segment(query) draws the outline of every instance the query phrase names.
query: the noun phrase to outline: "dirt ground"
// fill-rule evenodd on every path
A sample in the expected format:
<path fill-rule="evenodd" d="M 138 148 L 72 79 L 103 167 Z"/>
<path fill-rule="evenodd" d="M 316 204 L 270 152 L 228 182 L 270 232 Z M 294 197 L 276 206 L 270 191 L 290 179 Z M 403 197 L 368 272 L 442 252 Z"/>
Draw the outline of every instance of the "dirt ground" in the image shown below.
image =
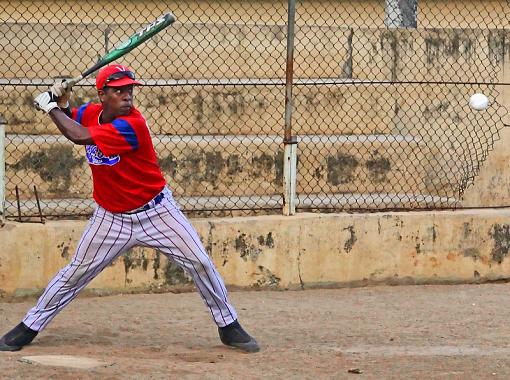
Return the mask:
<path fill-rule="evenodd" d="M 16 353 L 0 352 L 0 379 L 309 379 L 510 379 L 510 284 L 486 284 L 482 285 L 373 287 L 295 291 L 236 291 L 229 294 L 238 311 L 242 325 L 257 338 L 263 350 L 255 354 L 241 353 L 221 345 L 215 327 L 197 293 L 125 295 L 102 297 L 81 297 L 68 306 L 31 345 Z M 109 365 L 86 370 L 30 364 L 19 360 L 23 357 L 35 355 L 73 355 L 101 360 Z M 2 334 L 16 324 L 34 302 L 0 303 L 0 328 Z"/>

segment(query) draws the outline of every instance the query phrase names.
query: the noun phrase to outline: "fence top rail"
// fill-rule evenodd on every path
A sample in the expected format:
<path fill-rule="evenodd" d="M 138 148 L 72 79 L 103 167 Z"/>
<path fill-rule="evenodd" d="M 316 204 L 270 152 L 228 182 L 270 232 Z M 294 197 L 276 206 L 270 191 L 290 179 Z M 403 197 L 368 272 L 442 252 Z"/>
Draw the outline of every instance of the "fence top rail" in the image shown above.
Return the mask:
<path fill-rule="evenodd" d="M 488 86 L 503 85 L 510 85 L 510 82 L 504 82 L 492 81 L 488 82 L 482 81 L 435 81 L 426 80 L 421 81 L 383 80 L 354 79 L 350 78 L 294 78 L 293 85 L 403 85 L 484 85 Z M 233 78 L 211 79 L 203 79 L 138 79 L 143 85 L 148 87 L 165 86 L 225 86 L 248 85 L 277 86 L 285 86 L 285 78 Z M 28 78 L 0 78 L 0 86 L 25 86 L 29 87 L 44 86 L 52 86 L 56 79 Z M 76 87 L 86 87 L 95 86 L 95 79 L 86 79 L 74 86 Z"/>

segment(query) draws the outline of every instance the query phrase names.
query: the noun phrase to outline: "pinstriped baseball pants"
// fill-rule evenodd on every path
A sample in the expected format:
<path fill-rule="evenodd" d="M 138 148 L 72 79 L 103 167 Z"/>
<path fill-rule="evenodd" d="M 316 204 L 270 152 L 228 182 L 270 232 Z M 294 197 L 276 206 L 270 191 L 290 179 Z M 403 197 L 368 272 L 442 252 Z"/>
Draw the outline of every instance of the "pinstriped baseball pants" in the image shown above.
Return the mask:
<path fill-rule="evenodd" d="M 41 331 L 68 304 L 77 296 L 80 291 L 117 257 L 127 250 L 135 246 L 151 247 L 159 250 L 186 271 L 192 278 L 213 319 L 219 327 L 225 326 L 237 319 L 236 311 L 227 298 L 227 292 L 222 279 L 206 252 L 195 230 L 176 205 L 171 195 L 170 191 L 166 191 L 165 198 L 160 204 L 151 209 L 134 214 L 111 213 L 98 205 L 81 238 L 73 258 L 69 264 L 61 270 L 57 274 L 50 282 L 38 301 L 36 306 L 29 310 L 23 321 L 31 329 Z"/>

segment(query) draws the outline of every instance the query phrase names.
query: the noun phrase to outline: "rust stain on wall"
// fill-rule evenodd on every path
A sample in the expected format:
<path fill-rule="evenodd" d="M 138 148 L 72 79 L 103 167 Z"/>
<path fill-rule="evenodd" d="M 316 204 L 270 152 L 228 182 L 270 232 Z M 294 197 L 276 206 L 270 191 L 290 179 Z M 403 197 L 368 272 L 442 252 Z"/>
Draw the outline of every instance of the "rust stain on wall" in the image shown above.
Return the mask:
<path fill-rule="evenodd" d="M 72 242 L 70 238 L 69 241 L 65 242 L 61 242 L 63 243 L 57 245 L 57 247 L 60 251 L 61 249 L 61 257 L 66 259 L 69 258 L 70 246 L 70 245 Z"/>
<path fill-rule="evenodd" d="M 159 279 L 159 275 L 158 272 L 160 268 L 160 263 L 162 253 L 158 250 L 155 251 L 155 252 L 153 264 L 152 268 L 154 272 L 153 276 L 154 280 L 158 280 Z"/>
<path fill-rule="evenodd" d="M 252 164 L 255 170 L 255 172 L 268 172 L 272 170 L 275 163 L 274 159 L 275 158 L 270 156 L 270 155 L 266 153 L 263 153 L 259 156 L 254 156 L 252 159 Z"/>
<path fill-rule="evenodd" d="M 381 51 L 390 50 L 392 53 L 391 76 L 391 80 L 396 80 L 398 75 L 397 69 L 400 55 L 398 45 L 398 37 L 395 32 L 387 30 L 381 33 L 380 38 L 380 47 Z"/>
<path fill-rule="evenodd" d="M 376 183 L 380 183 L 386 181 L 388 172 L 391 170 L 391 164 L 389 159 L 380 155 L 376 152 L 372 158 L 366 162 L 366 166 L 368 170 L 368 174 L 371 180 Z"/>
<path fill-rule="evenodd" d="M 243 155 L 241 154 L 229 154 L 222 151 L 213 151 L 193 150 L 179 157 L 169 154 L 159 160 L 160 167 L 164 173 L 169 175 L 174 182 L 191 192 L 202 189 L 209 184 L 211 189 L 215 190 L 224 185 L 227 186 L 240 182 L 240 174 L 247 170 L 246 176 L 250 178 L 257 178 L 274 183 L 277 187 L 283 183 L 283 152 L 278 152 L 273 155 L 266 153 L 256 154 L 252 153 Z"/>
<path fill-rule="evenodd" d="M 452 252 L 451 252 L 446 256 L 447 260 L 451 261 L 455 261 L 457 257 L 457 254 L 456 254 Z"/>
<path fill-rule="evenodd" d="M 236 251 L 240 252 L 240 256 L 245 262 L 249 258 L 254 262 L 263 251 L 260 247 L 260 245 L 256 245 L 252 243 L 252 238 L 243 233 L 235 238 L 235 247 Z"/>
<path fill-rule="evenodd" d="M 125 272 L 125 283 L 127 284 L 133 282 L 128 277 L 130 270 L 140 268 L 144 271 L 147 271 L 149 262 L 149 260 L 144 249 L 142 248 L 138 250 L 132 249 L 127 250 L 123 255 L 123 260 Z"/>
<path fill-rule="evenodd" d="M 278 277 L 271 271 L 269 269 L 262 266 L 258 266 L 258 271 L 255 275 L 259 277 L 257 280 L 255 285 L 262 288 L 278 288 L 281 280 L 282 279 Z"/>
<path fill-rule="evenodd" d="M 236 154 L 231 154 L 227 159 L 226 166 L 227 164 L 227 174 L 228 176 L 232 176 L 241 173 L 243 170 L 243 166 L 241 162 L 240 156 Z"/>
<path fill-rule="evenodd" d="M 268 247 L 269 248 L 274 248 L 274 240 L 272 234 L 272 232 L 269 232 L 265 238 L 262 234 L 258 237 L 258 241 L 260 245 L 264 245 Z"/>
<path fill-rule="evenodd" d="M 466 257 L 470 257 L 475 261 L 479 260 L 481 257 L 480 251 L 476 248 L 467 248 L 463 250 L 463 256 Z"/>
<path fill-rule="evenodd" d="M 428 233 L 432 236 L 432 242 L 435 243 L 437 239 L 437 227 L 434 223 L 433 226 L 427 228 Z"/>
<path fill-rule="evenodd" d="M 357 240 L 356 234 L 355 233 L 354 226 L 348 226 L 348 227 L 343 230 L 345 230 L 349 231 L 350 235 L 348 239 L 345 243 L 344 245 L 344 249 L 346 252 L 350 252 L 352 249 L 354 244 Z"/>
<path fill-rule="evenodd" d="M 177 166 L 177 162 L 175 158 L 171 153 L 167 156 L 159 159 L 159 163 L 160 167 L 163 172 L 167 172 L 172 178 L 175 174 L 175 173 Z"/>
<path fill-rule="evenodd" d="M 502 225 L 498 224 L 494 224 L 491 229 L 489 235 L 493 241 L 493 247 L 491 251 L 491 260 L 496 263 L 501 264 L 508 254 L 509 249 L 510 245 L 510 228 L 508 224 L 504 224 Z"/>
<path fill-rule="evenodd" d="M 215 244 L 213 240 L 213 230 L 215 229 L 215 225 L 213 223 L 209 222 L 208 223 L 209 230 L 208 231 L 207 243 L 205 244 L 205 248 L 207 252 L 211 257 L 213 253 L 213 247 Z"/>
<path fill-rule="evenodd" d="M 174 175 L 178 175 L 181 180 L 181 185 L 186 188 L 187 187 L 199 186 L 200 182 L 209 182 L 215 190 L 218 185 L 218 180 L 222 171 L 226 166 L 226 160 L 222 157 L 222 153 L 216 151 L 210 152 L 194 151 L 187 155 L 182 160 L 177 161 L 172 157 L 168 156 L 163 162 L 165 167 L 171 169 Z"/>
<path fill-rule="evenodd" d="M 184 271 L 181 267 L 171 260 L 167 260 L 167 264 L 165 267 L 164 275 L 165 285 L 179 285 L 188 284 L 192 282 L 192 281 Z"/>
<path fill-rule="evenodd" d="M 223 259 L 222 267 L 223 266 L 225 266 L 228 261 L 229 252 L 229 248 L 231 245 L 231 243 L 229 239 L 227 239 L 222 242 L 222 251 L 221 255 Z"/>
<path fill-rule="evenodd" d="M 469 222 L 465 222 L 464 224 L 463 222 L 463 238 L 466 239 L 470 236 L 472 232 L 472 228 L 470 223 Z"/>
<path fill-rule="evenodd" d="M 205 152 L 205 178 L 209 181 L 214 185 L 216 185 L 221 172 L 224 167 L 226 167 L 226 160 L 222 156 L 221 152 Z"/>
<path fill-rule="evenodd" d="M 241 91 L 233 90 L 227 90 L 223 91 L 212 91 L 204 93 L 200 90 L 192 100 L 192 103 L 194 107 L 194 113 L 197 122 L 201 124 L 219 119 L 223 116 L 238 117 L 247 112 L 247 107 L 253 108 L 260 107 L 261 100 L 250 97 L 247 100 L 245 96 Z"/>
<path fill-rule="evenodd" d="M 505 55 L 505 52 L 508 52 L 510 47 L 510 41 L 508 41 L 506 35 L 507 31 L 501 30 L 488 30 L 488 36 L 489 58 L 492 64 L 499 66 L 503 64 Z"/>
<path fill-rule="evenodd" d="M 440 117 L 444 117 L 445 114 L 448 113 L 451 107 L 451 103 L 447 100 L 443 100 L 438 103 L 430 104 L 425 104 L 423 111 L 423 117 L 427 119 L 436 119 Z M 462 118 L 456 113 L 452 110 L 450 116 L 453 120 L 457 122 L 461 122 Z"/>
<path fill-rule="evenodd" d="M 354 173 L 359 164 L 358 160 L 352 155 L 339 153 L 335 156 L 331 156 L 327 157 L 327 176 L 328 182 L 335 186 L 353 181 L 354 177 Z"/>
<path fill-rule="evenodd" d="M 438 58 L 446 55 L 454 58 L 458 58 L 462 56 L 469 60 L 472 56 L 474 51 L 474 45 L 477 41 L 473 41 L 474 37 L 458 31 L 452 30 L 454 31 L 430 31 L 427 37 L 425 37 L 425 51 L 427 64 L 432 65 L 438 63 Z"/>
<path fill-rule="evenodd" d="M 201 126 L 203 124 L 204 116 L 204 98 L 201 93 L 202 92 L 198 92 L 196 96 L 192 98 L 192 104 L 194 105 L 195 109 L 194 116 L 195 114 L 196 120 Z"/>
<path fill-rule="evenodd" d="M 34 152 L 30 152 L 22 157 L 16 164 L 8 165 L 15 170 L 23 170 L 32 171 L 38 174 L 42 180 L 49 183 L 49 191 L 56 195 L 64 195 L 68 194 L 69 189 L 71 182 L 71 175 L 73 170 L 78 167 L 82 166 L 85 160 L 83 157 L 75 157 L 73 154 L 73 146 L 60 146 L 56 145 L 49 149 L 45 149 Z"/>

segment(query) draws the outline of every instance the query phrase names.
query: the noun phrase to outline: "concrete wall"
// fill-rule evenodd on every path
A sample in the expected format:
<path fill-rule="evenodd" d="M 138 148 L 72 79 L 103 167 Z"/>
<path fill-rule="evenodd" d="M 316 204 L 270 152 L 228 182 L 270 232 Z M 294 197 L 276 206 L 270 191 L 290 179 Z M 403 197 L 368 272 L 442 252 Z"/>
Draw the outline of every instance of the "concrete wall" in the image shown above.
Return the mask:
<path fill-rule="evenodd" d="M 461 211 L 353 214 L 300 214 L 292 217 L 276 216 L 194 219 L 194 223 L 207 250 L 228 286 L 246 288 L 294 289 L 324 286 L 355 286 L 384 283 L 389 284 L 479 282 L 506 279 L 510 277 L 510 261 L 508 257 L 510 244 L 510 210 L 489 210 Z M 0 231 L 0 293 L 4 300 L 39 294 L 53 275 L 70 260 L 86 222 L 80 221 L 57 221 L 44 224 L 23 224 L 8 222 Z M 128 252 L 96 278 L 88 287 L 88 292 L 103 294 L 115 292 L 177 290 L 191 289 L 192 285 L 182 271 L 159 253 L 148 249 L 137 248 Z"/>
<path fill-rule="evenodd" d="M 507 209 L 477 211 L 352 214 L 300 214 L 292 217 L 274 216 L 193 220 L 208 251 L 230 287 L 290 289 L 319 286 L 349 286 L 375 284 L 481 282 L 508 278 L 510 271 L 507 255 L 510 239 Z M 159 14 L 168 9 L 179 11 L 187 21 L 173 27 L 173 39 L 156 38 L 127 60 L 148 79 L 241 78 L 270 79 L 283 76 L 285 44 L 286 1 L 267 1 L 255 3 L 246 1 L 219 1 L 211 14 L 211 3 L 144 1 L 126 1 L 121 8 L 109 1 L 0 1 L 0 46 L 11 40 L 0 63 L 2 78 L 35 80 L 78 73 L 103 53 L 105 35 L 118 39 L 137 26 L 115 24 L 120 17 L 130 24 L 141 22 L 136 15 Z M 487 80 L 489 71 L 501 72 L 505 83 L 510 82 L 510 52 L 508 31 L 459 31 L 454 28 L 508 28 L 507 1 L 455 1 L 420 1 L 419 31 L 378 31 L 383 25 L 383 1 L 364 1 L 362 11 L 355 2 L 320 1 L 306 3 L 298 15 L 297 78 L 329 77 L 365 79 L 369 71 L 379 80 L 443 78 L 462 80 L 467 71 L 473 78 Z M 330 186 L 337 192 L 350 192 L 362 187 L 371 191 L 391 189 L 394 181 L 409 184 L 408 191 L 423 191 L 412 179 L 421 178 L 440 185 L 438 194 L 456 178 L 438 175 L 435 166 L 410 170 L 406 160 L 422 154 L 440 158 L 439 162 L 460 160 L 452 153 L 423 147 L 426 140 L 415 139 L 406 126 L 418 119 L 425 130 L 437 130 L 437 136 L 450 136 L 459 114 L 467 116 L 463 126 L 483 124 L 485 113 L 474 114 L 467 109 L 453 110 L 442 99 L 441 89 L 432 85 L 418 91 L 409 84 L 391 92 L 381 85 L 359 87 L 297 86 L 296 91 L 295 133 L 302 135 L 323 134 L 340 136 L 359 153 L 347 156 L 328 140 L 300 142 L 300 176 L 315 187 Z M 281 137 L 284 94 L 282 86 L 257 88 L 248 84 L 241 87 L 201 90 L 182 87 L 140 93 L 141 107 L 147 116 L 165 123 L 151 122 L 155 134 L 180 135 L 182 142 L 168 137 L 157 147 L 166 175 L 179 195 L 279 193 L 281 188 Z M 30 106 L 36 87 L 0 87 L 0 112 L 8 118 L 10 138 L 19 149 L 8 146 L 8 195 L 18 181 L 28 180 L 50 197 L 89 198 L 90 185 L 84 176 L 85 162 L 77 149 L 58 141 L 56 129 Z M 3 300 L 39 294 L 56 271 L 70 260 L 86 222 L 80 221 L 52 221 L 45 224 L 6 223 L 0 230 L 0 292 Z M 93 293 L 190 289 L 189 279 L 156 251 L 138 248 L 126 253 L 100 275 L 88 288 Z M 505 130 L 465 195 L 464 206 L 498 206 L 510 203 L 509 152 L 510 132 Z M 364 143 L 344 136 L 362 135 L 411 136 L 409 140 Z M 471 88 L 457 86 L 447 92 L 450 104 L 466 104 Z M 45 23 L 59 25 L 47 38 L 55 38 L 59 45 L 40 49 Z M 95 92 L 89 88 L 78 88 L 74 102 L 92 100 Z M 510 107 L 510 91 L 507 86 L 498 89 L 497 103 Z M 198 42 L 210 33 L 217 37 L 215 43 L 201 50 Z M 250 144 L 229 140 L 229 135 L 246 136 Z M 447 21 L 452 29 L 439 31 L 422 29 L 440 27 Z M 373 165 L 375 161 L 392 168 L 383 173 Z M 154 49 L 164 57 L 156 66 Z M 217 57 L 219 64 L 207 64 L 209 57 Z M 30 189 L 22 189 L 22 197 L 29 197 Z M 101 28 L 90 25 L 103 18 Z M 191 141 L 189 135 L 207 136 Z M 297 191 L 310 187 L 302 182 Z M 246 185 L 251 178 L 258 186 Z"/>
<path fill-rule="evenodd" d="M 204 3 L 193 1 L 170 1 L 146 0 L 142 2 L 135 0 L 123 1 L 120 5 L 107 0 L 71 0 L 63 2 L 36 0 L 1 0 L 0 9 L 5 9 L 0 19 L 5 22 L 34 21 L 57 23 L 75 22 L 77 17 L 85 23 L 93 23 L 100 19 L 112 24 L 122 18 L 128 23 L 136 22 L 141 19 L 145 20 L 148 13 L 158 17 L 163 11 L 170 10 L 190 21 L 197 23 L 209 20 L 215 23 L 227 21 L 236 24 L 243 24 L 256 22 L 282 24 L 286 22 L 287 0 L 259 0 L 255 2 L 240 0 L 217 0 Z M 501 27 L 508 24 L 506 0 L 486 0 L 482 2 L 471 0 L 424 0 L 419 2 L 418 17 L 418 25 L 425 27 L 439 27 L 447 23 L 453 27 L 462 28 L 471 27 L 475 24 L 485 28 Z M 384 21 L 384 2 L 380 0 L 365 0 L 361 3 L 353 1 L 322 0 L 313 2 L 299 3 L 298 23 L 305 24 L 331 25 L 335 24 L 345 26 L 364 24 L 368 26 L 382 26 Z"/>

